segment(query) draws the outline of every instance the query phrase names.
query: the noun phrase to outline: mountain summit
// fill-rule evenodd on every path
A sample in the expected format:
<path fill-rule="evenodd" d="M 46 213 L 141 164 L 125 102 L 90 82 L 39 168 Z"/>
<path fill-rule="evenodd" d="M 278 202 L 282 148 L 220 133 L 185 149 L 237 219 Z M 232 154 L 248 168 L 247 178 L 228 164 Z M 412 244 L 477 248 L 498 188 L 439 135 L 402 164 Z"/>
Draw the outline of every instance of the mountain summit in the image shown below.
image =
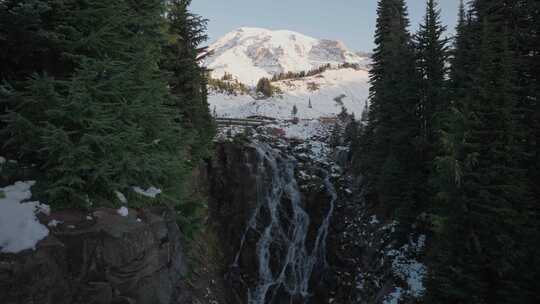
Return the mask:
<path fill-rule="evenodd" d="M 337 41 L 313 38 L 296 32 L 284 30 L 273 31 L 268 29 L 243 27 L 227 34 L 210 46 L 211 55 L 205 60 L 204 65 L 213 71 L 212 75 L 216 78 L 222 77 L 226 72 L 231 74 L 241 82 L 252 86 L 262 77 L 271 77 L 279 73 L 307 71 L 314 69 L 326 64 L 340 64 L 345 63 L 366 64 L 369 59 L 348 49 L 343 43 Z"/>

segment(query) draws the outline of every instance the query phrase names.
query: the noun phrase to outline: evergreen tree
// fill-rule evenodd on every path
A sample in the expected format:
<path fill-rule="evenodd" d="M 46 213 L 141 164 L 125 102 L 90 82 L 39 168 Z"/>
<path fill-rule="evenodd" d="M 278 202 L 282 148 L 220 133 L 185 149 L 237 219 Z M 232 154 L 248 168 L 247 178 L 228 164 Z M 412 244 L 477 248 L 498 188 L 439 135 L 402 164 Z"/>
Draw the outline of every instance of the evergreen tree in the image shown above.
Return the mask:
<path fill-rule="evenodd" d="M 59 50 L 55 50 L 55 46 L 61 41 L 51 39 L 55 34 L 53 28 L 52 11 L 57 9 L 59 4 L 51 1 L 39 0 L 6 0 L 0 2 L 0 80 L 7 81 L 21 81 L 26 79 L 31 76 L 34 72 L 42 72 L 46 69 L 50 71 L 56 66 L 59 68 L 65 67 L 57 61 L 63 58 Z"/>
<path fill-rule="evenodd" d="M 15 105 L 9 103 L 13 100 L 9 97 L 13 92 L 24 86 L 23 82 L 37 72 L 41 73 L 46 70 L 50 73 L 61 74 L 71 73 L 73 67 L 69 63 L 69 59 L 62 55 L 62 39 L 54 39 L 56 34 L 53 29 L 54 25 L 51 11 L 57 7 L 57 3 L 43 0 L 6 0 L 0 2 L 0 116 L 6 114 L 8 110 L 12 109 Z M 0 129 L 5 128 L 5 123 L 0 120 Z M 0 145 L 0 151 L 7 147 Z"/>
<path fill-rule="evenodd" d="M 452 89 L 458 93 L 454 102 L 454 112 L 449 116 L 445 139 L 446 154 L 438 158 L 439 176 L 437 180 L 440 188 L 439 227 L 428 296 L 428 303 L 532 303 L 535 296 L 532 286 L 538 270 L 524 272 L 524 265 L 531 261 L 531 250 L 521 245 L 531 238 L 528 216 L 528 207 L 531 200 L 525 173 L 519 162 L 521 156 L 519 122 L 515 114 L 518 97 L 514 84 L 516 68 L 512 48 L 513 34 L 508 28 L 508 19 L 503 17 L 511 6 L 501 1 L 489 5 L 483 1 L 474 1 L 469 23 L 465 27 L 461 11 L 452 76 Z M 465 34 L 476 38 L 477 43 L 467 41 Z M 472 60 L 458 57 L 473 52 Z M 466 83 L 469 78 L 473 84 Z"/>
<path fill-rule="evenodd" d="M 207 20 L 190 11 L 191 0 L 169 0 L 167 4 L 167 12 L 165 16 L 165 27 L 166 39 L 163 48 L 163 54 L 160 66 L 167 74 L 167 79 L 169 90 L 169 106 L 176 114 L 176 124 L 182 127 L 183 146 L 185 151 L 185 159 L 181 159 L 188 175 L 199 165 L 201 160 L 211 156 L 212 142 L 216 127 L 208 103 L 208 93 L 209 71 L 200 65 L 200 61 L 208 54 L 207 49 L 200 45 L 207 40 L 206 31 Z M 169 189 L 171 194 L 179 198 L 181 203 L 175 205 L 179 215 L 179 219 L 184 229 L 193 230 L 201 224 L 200 209 L 204 207 L 203 198 L 196 194 L 194 188 L 192 180 L 185 175 L 177 174 L 170 182 L 176 186 Z M 230 90 L 232 86 L 227 82 L 227 86 Z M 229 79 L 229 74 L 224 77 Z"/>
<path fill-rule="evenodd" d="M 531 157 L 529 162 L 529 183 L 534 195 L 534 204 L 531 208 L 531 228 L 532 232 L 531 243 L 536 245 L 530 248 L 529 260 L 530 264 L 526 264 L 522 271 L 526 273 L 529 269 L 533 270 L 529 280 L 530 284 L 530 290 L 535 291 L 535 282 L 540 282 L 540 256 L 536 253 L 540 251 L 540 189 L 538 186 L 540 182 L 540 87 L 540 3 L 537 1 L 528 1 L 528 12 L 531 17 L 529 36 L 527 40 L 530 44 L 529 47 L 532 55 L 524 66 L 528 69 L 528 74 L 531 79 L 530 86 L 531 87 L 530 94 L 528 98 L 532 112 L 531 118 L 532 122 L 528 140 Z"/>
<path fill-rule="evenodd" d="M 419 94 L 414 50 L 411 36 L 408 31 L 409 22 L 404 1 L 400 0 L 380 0 L 378 4 L 378 14 L 375 38 L 376 48 L 373 55 L 373 65 L 370 72 L 371 76 L 369 123 L 362 135 L 361 141 L 364 146 L 361 156 L 357 158 L 361 165 L 361 173 L 367 176 L 383 204 L 413 211 L 415 202 L 412 188 L 415 183 L 420 162 L 416 152 L 417 142 L 420 135 L 420 125 L 417 113 Z M 390 175 L 387 170 L 394 169 L 404 170 L 399 176 L 403 177 L 402 188 L 407 189 L 398 200 L 396 196 L 385 195 L 384 191 L 390 187 L 395 181 L 387 179 Z"/>
<path fill-rule="evenodd" d="M 340 124 L 336 121 L 336 122 L 333 127 L 330 136 L 330 146 L 333 148 L 335 148 L 342 145 L 342 129 Z"/>
<path fill-rule="evenodd" d="M 361 114 L 361 118 L 360 121 L 362 126 L 367 126 L 369 121 L 369 103 L 367 100 L 366 102 L 363 109 Z"/>
<path fill-rule="evenodd" d="M 162 69 L 168 72 L 169 76 L 168 81 L 175 108 L 179 111 L 181 116 L 178 120 L 183 127 L 190 130 L 192 154 L 194 158 L 194 164 L 198 162 L 197 158 L 208 154 L 210 147 L 211 141 L 215 133 L 215 126 L 210 111 L 207 98 L 207 73 L 199 64 L 198 60 L 205 51 L 200 45 L 207 40 L 206 29 L 207 20 L 193 13 L 189 9 L 192 0 L 170 0 L 168 4 L 166 18 L 168 42 L 164 47 L 164 58 L 160 65 Z"/>
<path fill-rule="evenodd" d="M 258 82 L 256 86 L 256 92 L 261 94 L 264 98 L 268 98 L 273 96 L 274 92 L 274 89 L 269 79 L 262 77 Z"/>
<path fill-rule="evenodd" d="M 345 143 L 350 144 L 354 139 L 358 137 L 358 133 L 359 127 L 354 114 L 351 114 L 350 117 L 349 121 L 346 125 L 344 133 L 344 139 Z"/>
<path fill-rule="evenodd" d="M 160 0 L 140 2 L 95 0 L 90 2 L 51 2 L 52 8 L 45 14 L 51 23 L 48 27 L 54 30 L 46 37 L 63 53 L 57 60 L 58 66 L 35 68 L 33 78 L 16 84 L 6 97 L 11 107 L 10 112 L 1 118 L 8 124 L 1 134 L 2 141 L 21 162 L 38 165 L 45 175 L 40 181 L 48 202 L 55 206 L 62 205 L 85 207 L 113 203 L 115 198 L 114 191 L 128 192 L 132 186 L 155 186 L 167 189 L 169 182 L 183 171 L 182 157 L 184 146 L 179 127 L 174 121 L 176 114 L 168 109 L 167 86 L 157 65 L 161 57 L 163 7 Z M 30 0 L 22 5 L 34 3 Z"/>
<path fill-rule="evenodd" d="M 430 180 L 437 188 L 436 207 L 436 214 L 434 218 L 435 244 L 431 259 L 431 268 L 426 299 L 428 303 L 452 303 L 461 297 L 469 296 L 472 303 L 481 303 L 481 299 L 473 292 L 480 287 L 468 275 L 463 269 L 471 262 L 464 254 L 468 247 L 462 240 L 464 235 L 468 235 L 467 212 L 467 206 L 461 198 L 463 169 L 463 160 L 462 145 L 466 133 L 465 122 L 465 113 L 468 109 L 466 96 L 471 88 L 472 74 L 474 69 L 472 44 L 470 40 L 472 28 L 471 21 L 468 17 L 463 1 L 461 0 L 453 48 L 451 52 L 450 86 L 451 106 L 445 114 L 441 129 L 441 146 L 434 164 L 436 169 Z"/>
<path fill-rule="evenodd" d="M 418 60 L 417 64 L 421 78 L 422 95 L 419 105 L 419 114 L 421 118 L 421 125 L 423 136 L 428 146 L 432 147 L 437 143 L 438 131 L 437 114 L 445 112 L 448 107 L 445 94 L 446 84 L 445 85 L 447 51 L 446 40 L 442 36 L 447 28 L 441 24 L 440 10 L 436 0 L 428 0 L 424 22 L 420 25 L 420 29 L 416 36 L 416 43 L 418 51 Z"/>
<path fill-rule="evenodd" d="M 293 118 L 297 117 L 298 111 L 298 109 L 296 105 L 293 105 L 293 107 L 291 113 L 291 114 Z"/>
<path fill-rule="evenodd" d="M 473 46 L 474 48 L 475 41 L 472 28 L 473 28 L 472 20 L 466 10 L 463 0 L 460 3 L 458 19 L 458 23 L 456 27 L 456 35 L 454 38 L 453 48 L 450 52 L 451 57 L 450 61 L 451 65 L 450 69 L 449 92 L 449 97 L 451 97 L 452 106 L 457 107 L 463 107 L 463 105 L 459 105 L 457 102 L 463 99 L 468 91 L 470 90 L 473 79 L 474 70 L 477 65 L 477 52 L 474 52 Z"/>
<path fill-rule="evenodd" d="M 529 164 L 529 177 L 531 189 L 534 191 L 536 206 L 533 210 L 537 219 L 540 218 L 540 188 L 536 185 L 540 185 L 540 90 L 540 3 L 537 1 L 527 1 L 527 6 L 526 10 L 530 18 L 527 36 L 525 40 L 528 44 L 525 53 L 529 50 L 529 56 L 525 56 L 525 61 L 522 66 L 526 69 L 525 75 L 528 75 L 530 92 L 526 97 L 529 110 L 528 121 L 530 124 L 530 132 L 527 141 L 531 157 L 527 163 Z M 537 220 L 536 227 L 538 244 L 540 244 L 540 220 Z M 540 265 L 540 259 L 536 258 L 536 262 Z"/>

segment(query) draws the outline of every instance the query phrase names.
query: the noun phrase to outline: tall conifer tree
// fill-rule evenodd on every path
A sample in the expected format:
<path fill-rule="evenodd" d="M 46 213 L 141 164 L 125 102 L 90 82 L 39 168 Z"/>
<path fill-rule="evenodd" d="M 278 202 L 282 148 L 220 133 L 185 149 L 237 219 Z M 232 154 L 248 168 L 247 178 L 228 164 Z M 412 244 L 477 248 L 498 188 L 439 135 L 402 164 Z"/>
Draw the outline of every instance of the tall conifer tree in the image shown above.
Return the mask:
<path fill-rule="evenodd" d="M 362 142 L 366 145 L 361 157 L 362 171 L 375 186 L 372 190 L 378 193 L 380 201 L 392 210 L 400 206 L 405 209 L 413 209 L 414 194 L 413 186 L 419 162 L 416 152 L 416 142 L 419 138 L 420 134 L 419 122 L 417 114 L 417 107 L 419 95 L 414 50 L 411 36 L 408 31 L 409 22 L 405 4 L 403 0 L 381 0 L 378 4 L 378 14 L 375 38 L 376 48 L 373 55 L 373 66 L 371 72 L 369 123 L 363 134 Z"/>
<path fill-rule="evenodd" d="M 423 135 L 427 145 L 433 147 L 437 141 L 438 131 L 437 114 L 444 112 L 448 107 L 445 78 L 446 74 L 447 47 L 446 40 L 443 35 L 447 28 L 442 25 L 440 18 L 441 13 L 436 0 L 428 0 L 426 7 L 426 14 L 418 32 L 416 36 L 416 41 L 418 52 L 418 60 L 417 65 L 420 72 L 421 80 L 421 97 L 419 105 L 419 113 L 421 120 Z"/>
<path fill-rule="evenodd" d="M 207 38 L 205 33 L 207 20 L 189 10 L 191 0 L 173 0 L 168 2 L 167 27 L 168 42 L 164 48 L 165 56 L 160 65 L 165 70 L 169 72 L 169 87 L 174 101 L 174 105 L 182 117 L 181 121 L 183 126 L 196 132 L 191 133 L 192 141 L 191 147 L 194 155 L 207 154 L 215 129 L 208 104 L 206 72 L 204 68 L 200 66 L 198 60 L 207 49 L 199 47 Z"/>

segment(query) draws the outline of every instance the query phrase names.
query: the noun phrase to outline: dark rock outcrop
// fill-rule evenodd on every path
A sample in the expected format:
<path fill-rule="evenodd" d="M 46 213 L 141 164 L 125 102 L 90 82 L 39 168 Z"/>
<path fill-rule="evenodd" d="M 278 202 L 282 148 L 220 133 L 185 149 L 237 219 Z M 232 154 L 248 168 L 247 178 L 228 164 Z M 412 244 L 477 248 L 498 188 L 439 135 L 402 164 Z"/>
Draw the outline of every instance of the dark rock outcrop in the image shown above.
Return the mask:
<path fill-rule="evenodd" d="M 259 287 L 261 272 L 260 266 L 261 260 L 257 253 L 261 245 L 261 235 L 270 224 L 272 212 L 266 204 L 260 202 L 270 195 L 279 195 L 281 202 L 274 216 L 283 219 L 272 227 L 276 230 L 281 229 L 286 234 L 303 228 L 292 220 L 299 220 L 295 215 L 293 199 L 298 199 L 309 220 L 304 242 L 307 254 L 317 251 L 314 246 L 323 247 L 321 239 L 316 245 L 316 240 L 322 232 L 320 228 L 329 211 L 331 198 L 324 184 L 325 171 L 312 163 L 311 159 L 301 157 L 306 154 L 295 150 L 295 143 L 266 140 L 262 142 L 236 142 L 227 141 L 216 143 L 215 158 L 204 168 L 208 183 L 210 220 L 216 227 L 225 259 L 229 264 L 229 268 L 224 275 L 230 288 L 228 298 L 221 300 L 226 303 L 247 303 L 248 290 L 252 291 Z M 326 293 L 319 292 L 321 278 L 324 274 L 324 260 L 318 260 L 312 272 L 307 274 L 312 295 L 300 294 L 290 289 L 295 279 L 301 280 L 302 273 L 296 273 L 297 277 L 288 281 L 286 287 L 277 282 L 268 292 L 268 297 L 272 297 L 271 303 L 327 303 Z M 272 273 L 278 274 L 285 269 L 290 270 L 286 255 L 292 252 L 287 249 L 292 236 L 288 236 L 282 239 L 278 236 L 271 241 L 268 263 Z M 286 169 L 294 168 L 293 176 L 283 176 Z M 289 188 L 285 187 L 286 182 L 299 184 Z M 283 190 L 277 182 L 285 182 Z M 269 158 L 262 157 L 261 153 L 268 153 Z M 278 169 L 282 177 L 274 175 Z M 285 164 L 292 161 L 290 168 Z M 301 197 L 290 197 L 297 194 Z M 301 263 L 299 256 L 297 263 Z M 249 224 L 252 228 L 246 229 Z"/>
<path fill-rule="evenodd" d="M 252 146 L 230 142 L 216 143 L 216 149 L 214 159 L 206 166 L 209 191 L 209 203 L 211 219 L 217 224 L 220 237 L 224 244 L 223 248 L 225 257 L 231 262 L 238 251 L 238 243 L 253 210 L 257 204 L 257 171 L 258 159 L 256 150 Z"/>
<path fill-rule="evenodd" d="M 328 256 L 332 269 L 331 281 L 335 285 L 329 289 L 336 304 L 360 303 L 378 304 L 383 303 L 396 303 L 407 304 L 418 303 L 424 289 L 422 281 L 426 274 L 426 267 L 421 263 L 426 237 L 421 234 L 413 234 L 406 236 L 401 232 L 396 231 L 400 223 L 391 220 L 386 210 L 377 205 L 369 204 L 362 191 L 365 185 L 361 181 L 346 173 L 335 182 L 340 185 L 339 190 L 341 200 L 337 203 L 328 240 L 329 244 Z"/>
<path fill-rule="evenodd" d="M 65 211 L 51 214 L 48 218 L 41 219 L 47 224 L 52 218 L 62 223 L 55 227 L 51 227 L 51 233 L 47 238 L 39 243 L 35 251 L 29 250 L 16 255 L 12 254 L 0 254 L 0 303 L 7 304 L 37 303 L 42 304 L 92 304 L 134 303 L 141 304 L 167 304 L 176 303 L 181 291 L 177 288 L 181 279 L 185 276 L 186 270 L 181 233 L 170 211 L 154 209 L 130 210 L 128 217 L 119 216 L 114 209 L 98 209 L 90 214 L 77 211 Z"/>
<path fill-rule="evenodd" d="M 224 268 L 229 268 L 234 260 L 239 248 L 239 244 L 250 216 L 257 204 L 257 168 L 258 160 L 256 151 L 252 146 L 231 142 L 216 143 L 214 157 L 204 169 L 208 187 L 209 199 L 210 220 L 216 227 L 220 242 L 220 248 L 227 264 Z M 248 283 L 243 271 L 238 268 L 228 269 L 224 275 L 229 286 L 227 298 L 221 300 L 226 303 L 243 303 Z M 248 250 L 251 256 L 243 255 L 243 264 L 250 264 L 256 267 L 256 259 L 254 250 Z"/>

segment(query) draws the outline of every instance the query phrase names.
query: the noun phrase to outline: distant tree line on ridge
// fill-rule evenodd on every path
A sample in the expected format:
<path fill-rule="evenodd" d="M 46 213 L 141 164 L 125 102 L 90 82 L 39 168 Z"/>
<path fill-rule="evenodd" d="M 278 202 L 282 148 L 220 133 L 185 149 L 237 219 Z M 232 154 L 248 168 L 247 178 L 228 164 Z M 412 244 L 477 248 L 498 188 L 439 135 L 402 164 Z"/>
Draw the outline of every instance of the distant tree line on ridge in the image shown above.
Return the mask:
<path fill-rule="evenodd" d="M 212 90 L 219 93 L 223 93 L 236 96 L 239 95 L 246 95 L 250 93 L 249 87 L 244 84 L 240 82 L 232 76 L 232 74 L 226 72 L 222 78 L 220 79 L 213 78 L 208 75 L 208 87 Z"/>
<path fill-rule="evenodd" d="M 273 82 L 284 80 L 297 79 L 319 75 L 325 72 L 325 71 L 333 69 L 332 64 L 326 64 L 316 68 L 308 71 L 292 72 L 286 72 L 277 74 L 272 77 L 271 80 Z M 354 63 L 344 63 L 338 65 L 336 69 L 344 69 L 349 68 L 353 69 L 358 70 L 362 69 L 361 65 Z"/>

